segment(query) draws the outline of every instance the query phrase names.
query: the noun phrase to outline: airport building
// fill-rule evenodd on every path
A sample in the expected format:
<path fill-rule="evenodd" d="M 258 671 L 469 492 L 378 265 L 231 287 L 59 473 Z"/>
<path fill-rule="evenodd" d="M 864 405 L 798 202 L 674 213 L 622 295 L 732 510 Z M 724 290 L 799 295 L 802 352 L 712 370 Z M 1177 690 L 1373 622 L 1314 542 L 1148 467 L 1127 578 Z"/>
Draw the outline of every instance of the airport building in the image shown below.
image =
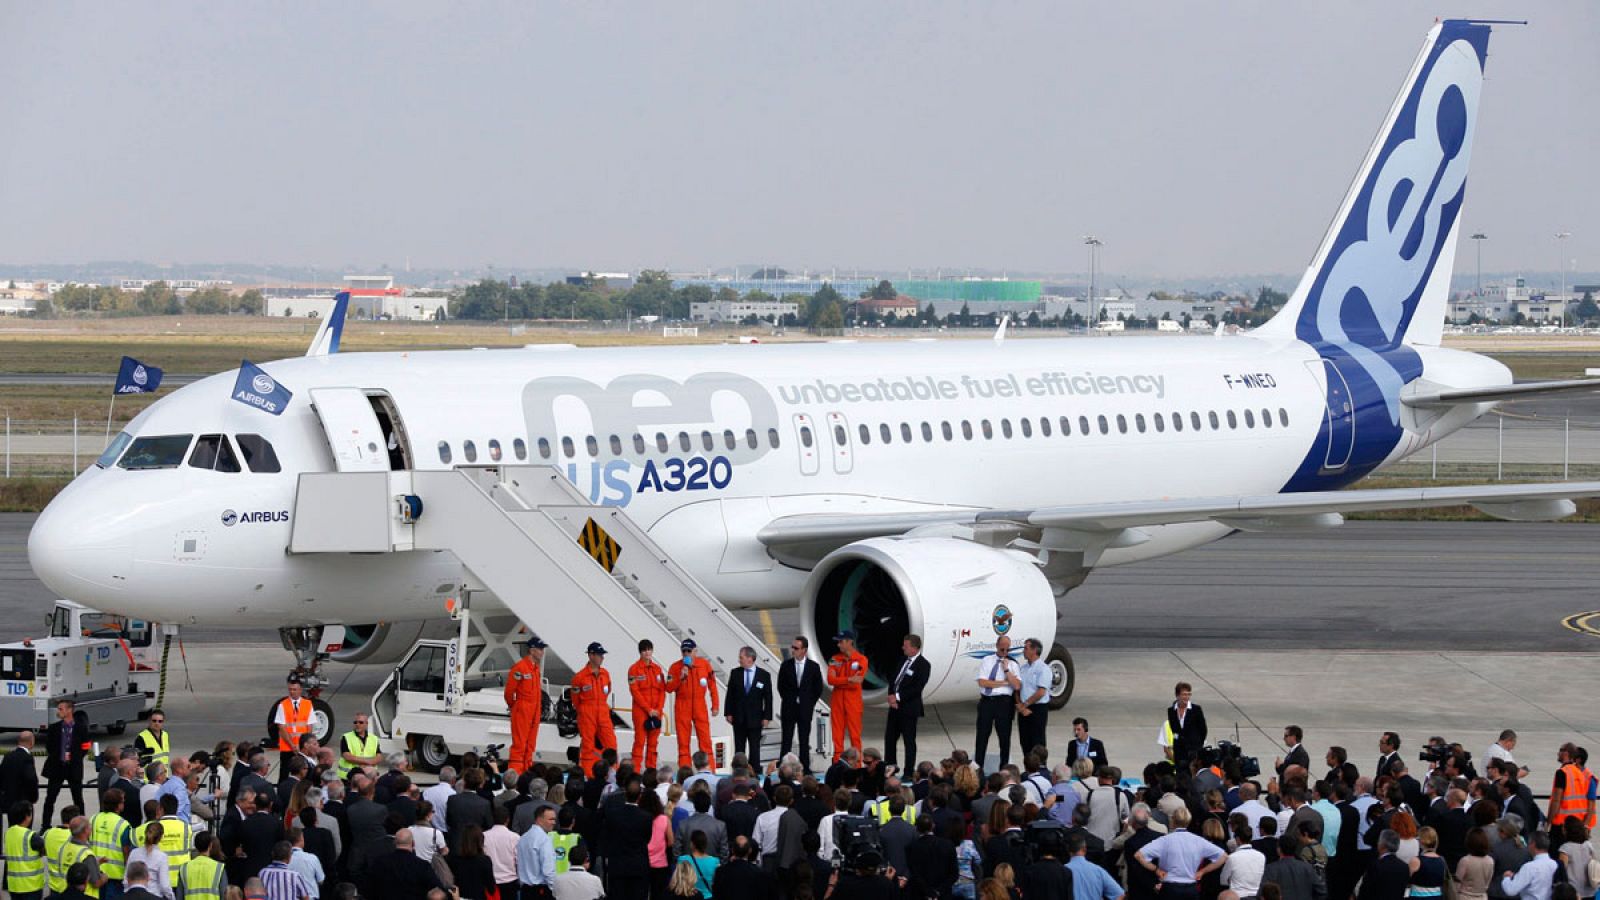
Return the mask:
<path fill-rule="evenodd" d="M 446 301 L 442 297 L 413 295 L 396 286 L 392 275 L 348 275 L 343 278 L 346 291 L 352 294 L 346 316 L 356 319 L 385 319 L 419 321 L 432 321 Z M 331 312 L 337 292 L 324 287 L 282 287 L 265 289 L 265 316 L 323 318 Z"/>
<path fill-rule="evenodd" d="M 694 302 L 690 304 L 690 317 L 692 321 L 712 323 L 727 322 L 736 323 L 741 322 L 752 316 L 762 319 L 772 318 L 776 320 L 787 314 L 799 314 L 799 301 L 783 299 L 753 301 L 739 299 L 730 301 Z"/>
<path fill-rule="evenodd" d="M 838 279 L 805 277 L 759 278 L 702 277 L 696 276 L 674 276 L 671 287 L 675 290 L 690 286 L 705 286 L 714 292 L 724 288 L 731 289 L 742 296 L 753 291 L 759 291 L 779 297 L 803 294 L 812 295 L 822 288 L 824 284 L 831 284 L 844 299 L 851 300 L 870 290 L 877 285 L 877 280 L 860 278 L 846 278 Z"/>

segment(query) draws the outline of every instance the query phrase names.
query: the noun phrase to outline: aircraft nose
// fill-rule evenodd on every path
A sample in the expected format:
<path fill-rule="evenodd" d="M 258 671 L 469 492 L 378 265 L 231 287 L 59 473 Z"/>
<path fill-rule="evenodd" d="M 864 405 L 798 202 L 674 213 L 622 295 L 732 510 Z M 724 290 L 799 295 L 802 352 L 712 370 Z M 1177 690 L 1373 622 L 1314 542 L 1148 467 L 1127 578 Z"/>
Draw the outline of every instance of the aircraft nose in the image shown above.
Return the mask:
<path fill-rule="evenodd" d="M 84 495 L 70 487 L 48 505 L 33 525 L 28 538 L 28 558 L 35 575 L 52 591 L 66 598 L 90 605 L 105 602 L 125 589 L 131 561 L 131 541 L 126 534 L 117 535 L 100 523 L 92 504 L 86 504 Z"/>

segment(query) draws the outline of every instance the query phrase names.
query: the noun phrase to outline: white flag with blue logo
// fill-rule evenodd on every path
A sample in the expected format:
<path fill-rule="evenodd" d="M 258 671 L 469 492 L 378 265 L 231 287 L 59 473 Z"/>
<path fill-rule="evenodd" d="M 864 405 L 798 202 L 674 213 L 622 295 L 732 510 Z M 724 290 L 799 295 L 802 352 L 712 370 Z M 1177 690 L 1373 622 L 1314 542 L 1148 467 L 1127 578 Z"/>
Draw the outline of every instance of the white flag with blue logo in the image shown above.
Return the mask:
<path fill-rule="evenodd" d="M 262 369 L 247 360 L 243 360 L 232 394 L 234 400 L 275 415 L 281 415 L 292 398 L 292 392 L 280 384 Z"/>

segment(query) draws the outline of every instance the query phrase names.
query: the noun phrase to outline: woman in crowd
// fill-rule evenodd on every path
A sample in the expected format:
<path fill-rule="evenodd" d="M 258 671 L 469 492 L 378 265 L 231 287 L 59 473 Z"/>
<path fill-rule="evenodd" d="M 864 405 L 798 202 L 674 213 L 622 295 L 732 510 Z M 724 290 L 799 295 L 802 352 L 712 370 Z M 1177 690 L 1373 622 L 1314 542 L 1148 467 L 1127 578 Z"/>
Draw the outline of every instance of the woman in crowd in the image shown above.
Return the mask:
<path fill-rule="evenodd" d="M 673 870 L 670 863 L 669 849 L 672 844 L 671 818 L 666 815 L 660 797 L 652 790 L 646 790 L 640 795 L 639 806 L 650 818 L 651 831 L 647 848 L 650 870 L 651 900 L 659 900 L 666 897 Z"/>
<path fill-rule="evenodd" d="M 1423 827 L 1417 832 L 1418 855 L 1410 861 L 1409 897 L 1424 900 L 1442 897 L 1448 874 L 1447 862 L 1437 852 L 1439 839 L 1436 830 L 1430 827 Z M 1405 813 L 1396 814 L 1396 820 Z"/>
<path fill-rule="evenodd" d="M 677 896 L 698 896 L 706 900 L 712 897 L 715 874 L 720 862 L 717 858 L 709 853 L 709 843 L 704 831 L 696 830 L 691 833 L 689 839 L 691 853 L 678 858 L 677 872 L 674 873 L 673 884 L 677 885 L 686 866 L 692 875 L 691 883 L 697 888 L 694 894 L 673 894 Z"/>
<path fill-rule="evenodd" d="M 1409 864 L 1420 855 L 1419 831 L 1416 819 L 1406 809 L 1397 809 L 1390 820 L 1389 828 L 1400 838 L 1400 845 L 1395 855 Z"/>
<path fill-rule="evenodd" d="M 1558 859 L 1565 871 L 1567 883 L 1573 887 L 1580 900 L 1592 900 L 1596 893 L 1597 884 L 1589 877 L 1590 862 L 1595 858 L 1595 848 L 1589 841 L 1589 831 L 1580 818 L 1567 818 L 1560 828 L 1551 826 L 1551 845 L 1558 845 Z"/>
<path fill-rule="evenodd" d="M 448 854 L 445 846 L 446 842 L 442 833 L 434 827 L 432 822 L 434 810 L 433 804 L 425 799 L 417 802 L 417 812 L 416 823 L 411 826 L 414 838 L 416 855 L 425 861 L 431 861 L 434 855 L 441 852 Z"/>
<path fill-rule="evenodd" d="M 462 900 L 486 900 L 490 892 L 498 890 L 490 858 L 484 853 L 483 828 L 477 824 L 470 824 L 463 830 L 457 853 L 448 855 L 449 868 L 454 877 L 458 897 Z"/>
<path fill-rule="evenodd" d="M 159 820 L 147 824 L 142 845 L 133 849 L 127 859 L 127 865 L 131 866 L 135 862 L 144 862 L 149 874 L 149 882 L 146 889 L 168 900 L 176 900 L 172 887 L 167 855 L 160 847 L 163 825 Z"/>
<path fill-rule="evenodd" d="M 1494 860 L 1490 854 L 1491 842 L 1487 833 L 1481 828 L 1474 828 L 1467 833 L 1465 841 L 1466 855 L 1459 860 L 1455 870 L 1456 892 L 1457 900 L 1486 900 L 1489 886 L 1496 878 Z"/>
<path fill-rule="evenodd" d="M 946 836 L 957 848 L 958 879 L 954 889 L 955 896 L 968 900 L 974 900 L 977 894 L 977 883 L 982 874 L 982 859 L 976 844 L 966 833 L 966 828 L 962 823 L 952 820 Z"/>

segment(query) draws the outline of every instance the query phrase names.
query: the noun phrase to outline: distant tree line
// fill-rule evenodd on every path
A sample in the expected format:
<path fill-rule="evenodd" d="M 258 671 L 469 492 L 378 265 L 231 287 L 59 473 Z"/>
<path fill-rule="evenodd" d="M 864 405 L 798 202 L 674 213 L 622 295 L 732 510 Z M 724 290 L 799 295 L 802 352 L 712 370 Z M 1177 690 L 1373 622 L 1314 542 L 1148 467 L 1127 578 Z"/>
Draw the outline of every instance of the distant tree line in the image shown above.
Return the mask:
<path fill-rule="evenodd" d="M 259 314 L 264 309 L 265 301 L 260 289 L 250 289 L 237 296 L 217 287 L 202 288 L 185 295 L 178 294 L 165 282 L 154 282 L 137 291 L 126 291 L 114 286 L 93 287 L 71 284 L 64 286 L 51 297 L 42 299 L 36 303 L 34 315 L 39 318 L 51 318 L 60 313 L 97 313 L 116 316 Z"/>

